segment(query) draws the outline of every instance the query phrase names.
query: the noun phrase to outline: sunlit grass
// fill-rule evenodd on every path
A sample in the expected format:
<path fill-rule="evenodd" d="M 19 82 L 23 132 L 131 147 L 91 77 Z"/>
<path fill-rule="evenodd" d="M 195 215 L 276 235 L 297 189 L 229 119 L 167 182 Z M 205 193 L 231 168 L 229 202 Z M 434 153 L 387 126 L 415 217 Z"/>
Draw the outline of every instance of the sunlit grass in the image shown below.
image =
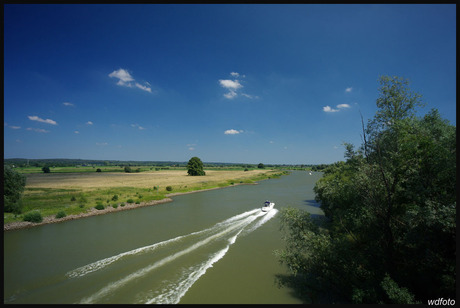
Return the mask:
<path fill-rule="evenodd" d="M 194 177 L 187 176 L 185 171 L 172 170 L 167 171 L 148 173 L 135 176 L 131 174 L 116 176 L 107 176 L 88 174 L 41 174 L 29 175 L 27 184 L 22 198 L 23 208 L 22 214 L 16 215 L 8 213 L 4 213 L 4 223 L 22 221 L 25 214 L 34 211 L 39 211 L 43 217 L 54 216 L 62 211 L 66 216 L 84 213 L 96 207 L 97 204 L 101 204 L 105 207 L 111 206 L 116 208 L 128 204 L 128 200 L 138 203 L 164 199 L 168 194 L 183 193 L 208 189 L 220 188 L 237 184 L 251 184 L 264 179 L 273 178 L 284 173 L 270 170 L 259 170 L 255 172 L 233 171 L 220 171 L 212 172 L 202 177 L 198 176 Z M 171 191 L 166 190 L 166 186 L 171 186 Z M 124 183 L 129 184 L 124 187 Z"/>

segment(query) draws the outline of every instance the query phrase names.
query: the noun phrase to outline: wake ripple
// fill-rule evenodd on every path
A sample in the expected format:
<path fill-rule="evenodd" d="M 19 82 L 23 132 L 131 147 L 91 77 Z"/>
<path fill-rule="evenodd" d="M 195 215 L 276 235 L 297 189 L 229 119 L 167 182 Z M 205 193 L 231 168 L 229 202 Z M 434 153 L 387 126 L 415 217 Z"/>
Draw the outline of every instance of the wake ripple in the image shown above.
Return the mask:
<path fill-rule="evenodd" d="M 203 260 L 183 271 L 180 277 L 170 280 L 167 285 L 159 290 L 150 290 L 147 296 L 143 296 L 142 303 L 171 303 L 179 303 L 180 299 L 188 290 L 208 269 L 225 256 L 231 245 L 235 243 L 240 234 L 246 235 L 255 230 L 271 219 L 277 214 L 278 210 L 274 209 L 268 212 L 263 212 L 259 209 L 255 209 L 234 216 L 228 219 L 218 223 L 211 227 L 203 230 L 180 236 L 164 241 L 125 252 L 94 262 L 71 271 L 66 274 L 68 278 L 73 279 L 85 276 L 91 273 L 102 269 L 124 258 L 131 258 L 144 253 L 151 252 L 159 248 L 163 248 L 172 249 L 171 254 L 127 275 L 122 278 L 108 284 L 95 293 L 82 299 L 79 303 L 95 303 L 112 294 L 118 289 L 140 278 L 144 277 L 149 273 L 175 260 L 211 243 L 224 239 L 227 243 L 225 247 L 207 255 Z M 177 243 L 183 240 L 194 243 L 185 248 L 183 246 L 174 252 L 174 247 L 170 244 Z"/>

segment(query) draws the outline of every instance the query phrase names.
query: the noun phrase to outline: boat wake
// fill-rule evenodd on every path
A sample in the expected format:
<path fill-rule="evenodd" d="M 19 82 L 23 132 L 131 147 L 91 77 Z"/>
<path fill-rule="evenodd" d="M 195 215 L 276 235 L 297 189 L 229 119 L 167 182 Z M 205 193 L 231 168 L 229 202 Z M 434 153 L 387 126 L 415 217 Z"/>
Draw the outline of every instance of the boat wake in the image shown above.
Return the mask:
<path fill-rule="evenodd" d="M 88 290 L 92 294 L 81 299 L 79 303 L 107 303 L 111 302 L 124 303 L 173 304 L 179 302 L 193 284 L 214 264 L 225 256 L 231 245 L 235 243 L 238 237 L 251 233 L 275 216 L 279 210 L 275 209 L 265 213 L 259 209 L 255 209 L 240 214 L 218 223 L 209 228 L 118 254 L 86 265 L 66 273 L 68 279 L 100 279 L 101 281 L 114 280 L 98 290 Z M 110 275 L 109 279 L 102 277 L 105 275 Z"/>

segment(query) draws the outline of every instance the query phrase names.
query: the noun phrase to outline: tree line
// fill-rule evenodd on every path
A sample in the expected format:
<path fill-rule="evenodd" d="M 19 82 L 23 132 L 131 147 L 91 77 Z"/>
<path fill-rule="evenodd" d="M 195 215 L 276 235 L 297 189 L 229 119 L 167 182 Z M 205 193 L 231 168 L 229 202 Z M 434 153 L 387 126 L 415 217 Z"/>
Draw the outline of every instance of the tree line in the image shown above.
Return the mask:
<path fill-rule="evenodd" d="M 281 284 L 293 287 L 311 302 L 425 304 L 430 300 L 441 298 L 456 298 L 456 127 L 442 118 L 437 110 L 433 109 L 422 117 L 416 115 L 417 108 L 423 106 L 419 94 L 410 91 L 408 79 L 384 76 L 380 80 L 379 96 L 376 102 L 378 109 L 374 117 L 363 128 L 363 143 L 356 151 L 352 144 L 346 144 L 345 161 L 336 163 L 325 169 L 324 175 L 316 184 L 314 191 L 325 217 L 313 217 L 302 210 L 287 208 L 281 211 L 281 226 L 285 232 L 286 248 L 277 252 L 280 261 L 288 266 L 293 275 L 279 279 Z"/>

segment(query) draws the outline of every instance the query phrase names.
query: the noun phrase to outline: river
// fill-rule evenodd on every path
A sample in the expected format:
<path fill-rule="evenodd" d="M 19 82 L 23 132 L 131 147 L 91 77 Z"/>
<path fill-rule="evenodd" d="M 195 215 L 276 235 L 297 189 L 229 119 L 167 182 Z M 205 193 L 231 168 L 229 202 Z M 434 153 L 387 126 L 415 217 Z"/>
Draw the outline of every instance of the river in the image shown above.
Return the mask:
<path fill-rule="evenodd" d="M 295 171 L 280 178 L 261 181 L 258 185 L 243 185 L 173 197 L 173 202 L 53 224 L 38 226 L 34 228 L 4 232 L 4 303 L 41 303 L 45 304 L 78 303 L 169 303 L 192 304 L 294 304 L 303 302 L 291 289 L 277 286 L 275 276 L 288 274 L 287 269 L 279 263 L 273 251 L 284 247 L 279 221 L 279 210 L 286 206 L 304 209 L 313 214 L 323 215 L 314 198 L 313 186 L 322 173 Z M 276 203 L 275 208 L 267 213 L 261 211 L 260 207 L 266 199 Z"/>

